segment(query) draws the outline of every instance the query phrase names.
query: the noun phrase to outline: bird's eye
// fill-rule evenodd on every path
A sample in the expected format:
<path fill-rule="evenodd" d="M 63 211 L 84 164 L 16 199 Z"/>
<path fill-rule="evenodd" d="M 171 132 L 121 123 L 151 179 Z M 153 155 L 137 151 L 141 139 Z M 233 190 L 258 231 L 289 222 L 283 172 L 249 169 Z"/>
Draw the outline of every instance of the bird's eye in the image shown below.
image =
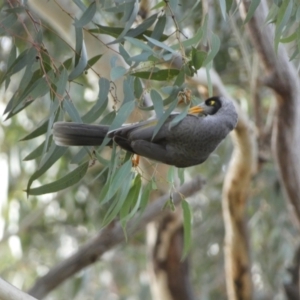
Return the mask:
<path fill-rule="evenodd" d="M 209 103 L 210 106 L 214 106 L 216 102 L 215 100 L 211 100 Z"/>

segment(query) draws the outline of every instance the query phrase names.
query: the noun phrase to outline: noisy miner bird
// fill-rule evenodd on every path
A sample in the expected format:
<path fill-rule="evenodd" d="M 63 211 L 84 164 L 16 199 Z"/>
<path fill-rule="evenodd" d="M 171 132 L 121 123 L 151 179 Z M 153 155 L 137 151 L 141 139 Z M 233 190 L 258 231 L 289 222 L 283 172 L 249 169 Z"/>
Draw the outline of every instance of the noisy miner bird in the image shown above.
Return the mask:
<path fill-rule="evenodd" d="M 232 101 L 224 97 L 211 97 L 204 102 L 189 109 L 188 113 L 179 123 L 174 126 L 169 125 L 179 113 L 172 113 L 168 118 L 154 137 L 153 135 L 158 119 L 154 118 L 137 123 L 125 125 L 115 130 L 109 131 L 109 126 L 105 125 L 91 125 L 79 123 L 63 122 L 58 122 L 53 125 L 53 136 L 57 145 L 64 146 L 100 146 L 106 136 L 111 139 L 108 145 L 110 145 L 114 142 L 122 148 L 132 153 L 163 163 L 181 168 L 193 166 L 203 163 L 230 131 L 234 129 L 237 123 L 238 116 Z"/>

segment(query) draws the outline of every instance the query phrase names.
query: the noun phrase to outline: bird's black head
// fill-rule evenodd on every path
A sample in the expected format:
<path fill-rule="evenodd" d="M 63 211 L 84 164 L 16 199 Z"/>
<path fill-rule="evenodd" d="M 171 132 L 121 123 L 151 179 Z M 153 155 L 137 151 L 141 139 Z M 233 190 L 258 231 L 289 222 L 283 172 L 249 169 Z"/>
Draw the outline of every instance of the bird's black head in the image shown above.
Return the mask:
<path fill-rule="evenodd" d="M 213 115 L 218 112 L 218 111 L 222 106 L 222 102 L 220 97 L 218 97 L 214 96 L 214 97 L 209 98 L 202 103 L 189 109 L 189 114 L 202 115 Z"/>
<path fill-rule="evenodd" d="M 220 98 L 215 96 L 216 97 L 207 98 L 209 99 L 205 100 L 205 106 L 204 110 L 205 114 L 209 115 L 213 115 L 220 109 L 222 105 L 221 100 Z"/>

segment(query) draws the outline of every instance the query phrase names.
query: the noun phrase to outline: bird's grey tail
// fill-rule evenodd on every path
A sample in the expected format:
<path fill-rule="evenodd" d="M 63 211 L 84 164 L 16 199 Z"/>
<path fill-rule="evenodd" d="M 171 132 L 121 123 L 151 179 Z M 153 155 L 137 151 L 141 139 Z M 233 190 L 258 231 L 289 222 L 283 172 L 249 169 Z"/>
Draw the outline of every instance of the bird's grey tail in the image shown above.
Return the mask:
<path fill-rule="evenodd" d="M 101 145 L 108 132 L 109 126 L 103 125 L 91 125 L 79 123 L 65 122 L 56 122 L 53 127 L 53 138 L 56 144 L 62 146 L 97 146 Z"/>

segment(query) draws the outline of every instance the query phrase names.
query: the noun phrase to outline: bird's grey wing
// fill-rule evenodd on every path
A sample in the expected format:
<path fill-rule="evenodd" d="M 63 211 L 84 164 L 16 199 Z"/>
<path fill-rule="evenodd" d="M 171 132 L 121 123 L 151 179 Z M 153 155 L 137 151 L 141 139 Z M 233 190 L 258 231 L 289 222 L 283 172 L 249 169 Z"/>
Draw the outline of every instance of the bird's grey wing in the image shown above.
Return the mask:
<path fill-rule="evenodd" d="M 136 140 L 131 143 L 131 146 L 133 150 L 133 152 L 141 156 L 160 162 L 171 165 L 173 164 L 171 160 L 170 161 L 171 157 L 170 154 L 165 147 L 159 144 L 153 143 L 149 141 L 143 140 Z"/>
<path fill-rule="evenodd" d="M 118 129 L 109 132 L 108 137 L 112 137 L 116 140 L 117 137 L 121 137 L 127 139 L 131 141 L 138 140 L 145 140 L 150 141 L 152 140 L 154 131 L 158 122 L 158 118 L 153 118 L 155 119 L 148 119 L 148 120 L 130 125 L 124 126 Z M 160 140 L 164 138 L 165 136 L 165 131 L 163 127 L 167 125 L 173 117 L 174 116 L 170 116 L 163 125 L 161 130 L 158 132 L 153 140 Z"/>
<path fill-rule="evenodd" d="M 112 138 L 116 136 L 116 135 L 126 137 L 133 131 L 137 129 L 150 126 L 153 124 L 155 125 L 157 123 L 157 119 L 153 118 L 154 119 L 148 119 L 148 120 L 132 124 L 124 125 L 122 127 L 112 130 L 108 132 L 108 137 Z"/>

